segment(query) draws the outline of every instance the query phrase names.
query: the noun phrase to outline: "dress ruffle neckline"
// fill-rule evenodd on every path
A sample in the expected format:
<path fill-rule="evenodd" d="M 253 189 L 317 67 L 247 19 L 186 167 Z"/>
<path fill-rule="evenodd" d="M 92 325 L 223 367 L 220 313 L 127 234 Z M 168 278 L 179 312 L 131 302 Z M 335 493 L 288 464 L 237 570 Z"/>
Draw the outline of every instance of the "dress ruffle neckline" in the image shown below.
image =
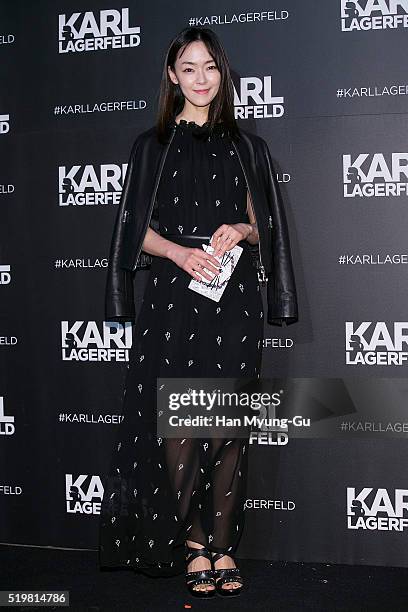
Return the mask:
<path fill-rule="evenodd" d="M 200 125 L 193 121 L 188 121 L 184 119 L 180 119 L 178 123 L 173 118 L 172 125 L 182 131 L 191 130 L 193 135 L 199 138 L 206 138 L 211 135 L 210 127 L 210 122 L 206 121 L 204 124 Z M 222 121 L 215 124 L 212 131 L 212 135 L 218 135 L 222 137 L 228 133 L 224 122 Z"/>

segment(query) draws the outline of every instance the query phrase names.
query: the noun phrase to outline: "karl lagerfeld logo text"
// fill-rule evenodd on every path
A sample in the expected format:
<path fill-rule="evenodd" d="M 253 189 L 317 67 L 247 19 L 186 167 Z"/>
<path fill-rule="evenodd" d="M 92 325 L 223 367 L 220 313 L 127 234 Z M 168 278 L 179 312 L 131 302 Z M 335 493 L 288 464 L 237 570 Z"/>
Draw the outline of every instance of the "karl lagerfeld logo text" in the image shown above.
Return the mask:
<path fill-rule="evenodd" d="M 5 195 L 9 194 L 14 193 L 15 189 L 14 185 L 12 184 L 0 184 L 0 194 L 4 194 Z"/>
<path fill-rule="evenodd" d="M 102 164 L 98 166 L 89 165 L 59 166 L 59 206 L 66 206 L 119 204 L 123 183 L 127 168 L 127 164 L 118 165 L 114 164 Z"/>
<path fill-rule="evenodd" d="M 66 509 L 67 513 L 91 514 L 100 515 L 101 502 L 103 498 L 103 485 L 99 476 L 79 475 L 74 479 L 73 474 L 65 474 L 66 501 Z"/>
<path fill-rule="evenodd" d="M 402 489 L 396 489 L 390 493 L 384 488 L 375 489 L 366 487 L 358 491 L 353 487 L 347 487 L 347 527 L 354 530 L 363 529 L 363 530 L 402 531 L 408 526 L 408 519 L 406 515 L 408 511 L 408 490 Z"/>
<path fill-rule="evenodd" d="M 17 337 L 13 336 L 0 336 L 0 346 L 13 346 L 17 345 L 18 341 Z"/>
<path fill-rule="evenodd" d="M 341 0 L 341 29 L 344 31 L 351 31 L 392 29 L 396 29 L 400 27 L 408 28 L 408 0 Z"/>
<path fill-rule="evenodd" d="M 9 114 L 0 114 L 0 135 L 8 133 L 10 129 L 10 118 Z"/>
<path fill-rule="evenodd" d="M 129 361 L 129 350 L 132 344 L 132 332 L 131 323 L 103 322 L 102 329 L 99 329 L 97 322 L 93 321 L 76 321 L 71 324 L 67 321 L 61 321 L 62 351 L 62 359 L 65 361 Z"/>
<path fill-rule="evenodd" d="M 10 44 L 14 43 L 15 40 L 15 36 L 13 34 L 10 34 L 6 35 L 0 35 L 0 45 Z"/>
<path fill-rule="evenodd" d="M 9 265 L 0 265 L 0 285 L 5 285 L 10 284 L 11 280 L 11 266 Z"/>
<path fill-rule="evenodd" d="M 346 346 L 346 365 L 404 365 L 408 358 L 407 346 L 408 340 L 408 322 L 395 322 L 389 325 L 385 322 L 362 322 L 358 324 L 348 320 L 345 324 Z"/>
<path fill-rule="evenodd" d="M 4 412 L 4 398 L 0 395 L 0 435 L 9 436 L 15 434 L 14 416 L 6 416 Z"/>
<path fill-rule="evenodd" d="M 348 198 L 361 197 L 372 197 L 408 195 L 408 153 L 402 152 L 400 153 L 393 153 L 387 156 L 381 153 L 369 154 L 368 153 L 358 154 L 354 159 L 351 154 L 343 154 L 343 195 Z"/>
<path fill-rule="evenodd" d="M 74 13 L 70 15 L 63 14 L 59 15 L 59 53 L 90 51 L 135 47 L 140 44 L 140 26 L 129 27 L 129 8 L 122 8 L 121 10 L 109 9 L 96 12 L 88 11 L 84 13 Z"/>
<path fill-rule="evenodd" d="M 239 85 L 240 89 L 239 94 L 234 86 L 234 97 L 235 117 L 238 119 L 257 118 L 264 118 L 281 117 L 284 113 L 284 98 L 280 96 L 272 96 L 272 76 L 264 76 L 263 78 L 253 77 L 244 77 L 240 78 Z"/>

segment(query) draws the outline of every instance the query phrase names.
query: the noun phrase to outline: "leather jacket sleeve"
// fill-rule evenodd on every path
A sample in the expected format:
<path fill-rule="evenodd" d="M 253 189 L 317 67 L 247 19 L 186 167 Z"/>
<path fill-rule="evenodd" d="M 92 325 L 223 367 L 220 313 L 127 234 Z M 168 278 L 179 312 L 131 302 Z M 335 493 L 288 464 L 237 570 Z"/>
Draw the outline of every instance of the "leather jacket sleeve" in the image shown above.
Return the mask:
<path fill-rule="evenodd" d="M 119 322 L 134 321 L 135 317 L 134 288 L 133 282 L 134 272 L 120 267 L 121 251 L 123 244 L 123 235 L 125 223 L 124 214 L 127 207 L 128 199 L 132 197 L 132 185 L 135 180 L 137 151 L 140 145 L 140 136 L 135 141 L 131 151 L 123 186 L 120 202 L 118 208 L 111 241 L 109 256 L 109 263 L 107 272 L 105 296 L 105 320 Z"/>
<path fill-rule="evenodd" d="M 272 255 L 273 271 L 269 276 L 267 283 L 267 301 L 268 305 L 267 320 L 269 324 L 282 326 L 283 322 L 289 325 L 298 321 L 298 312 L 297 295 L 294 275 L 291 254 L 290 242 L 287 221 L 283 203 L 269 149 L 266 141 L 262 139 L 263 143 L 265 181 L 267 193 L 269 212 L 273 219 L 272 236 Z"/>

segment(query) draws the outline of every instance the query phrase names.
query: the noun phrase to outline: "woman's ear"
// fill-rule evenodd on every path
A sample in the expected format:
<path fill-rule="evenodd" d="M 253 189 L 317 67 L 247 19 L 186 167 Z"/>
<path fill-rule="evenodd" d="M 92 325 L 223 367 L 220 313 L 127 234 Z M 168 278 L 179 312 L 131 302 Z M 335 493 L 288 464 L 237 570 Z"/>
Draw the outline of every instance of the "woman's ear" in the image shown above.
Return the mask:
<path fill-rule="evenodd" d="M 178 84 L 178 82 L 177 78 L 174 73 L 170 66 L 168 66 L 167 69 L 169 76 L 171 80 L 174 84 Z"/>

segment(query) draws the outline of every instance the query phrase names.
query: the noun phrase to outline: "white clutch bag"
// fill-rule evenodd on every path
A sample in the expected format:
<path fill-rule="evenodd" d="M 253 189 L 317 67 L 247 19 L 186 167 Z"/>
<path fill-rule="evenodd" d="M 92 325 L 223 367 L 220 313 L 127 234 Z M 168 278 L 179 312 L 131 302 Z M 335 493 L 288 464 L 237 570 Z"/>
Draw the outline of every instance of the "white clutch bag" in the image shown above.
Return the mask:
<path fill-rule="evenodd" d="M 217 256 L 216 258 L 219 262 L 222 269 L 212 280 L 208 280 L 204 277 L 200 280 L 192 279 L 189 284 L 188 288 L 209 298 L 217 302 L 219 301 L 237 264 L 243 250 L 243 248 L 237 245 L 232 249 L 225 252 L 222 257 Z M 212 246 L 208 244 L 202 244 L 203 249 L 210 254 L 212 254 L 214 250 Z"/>

